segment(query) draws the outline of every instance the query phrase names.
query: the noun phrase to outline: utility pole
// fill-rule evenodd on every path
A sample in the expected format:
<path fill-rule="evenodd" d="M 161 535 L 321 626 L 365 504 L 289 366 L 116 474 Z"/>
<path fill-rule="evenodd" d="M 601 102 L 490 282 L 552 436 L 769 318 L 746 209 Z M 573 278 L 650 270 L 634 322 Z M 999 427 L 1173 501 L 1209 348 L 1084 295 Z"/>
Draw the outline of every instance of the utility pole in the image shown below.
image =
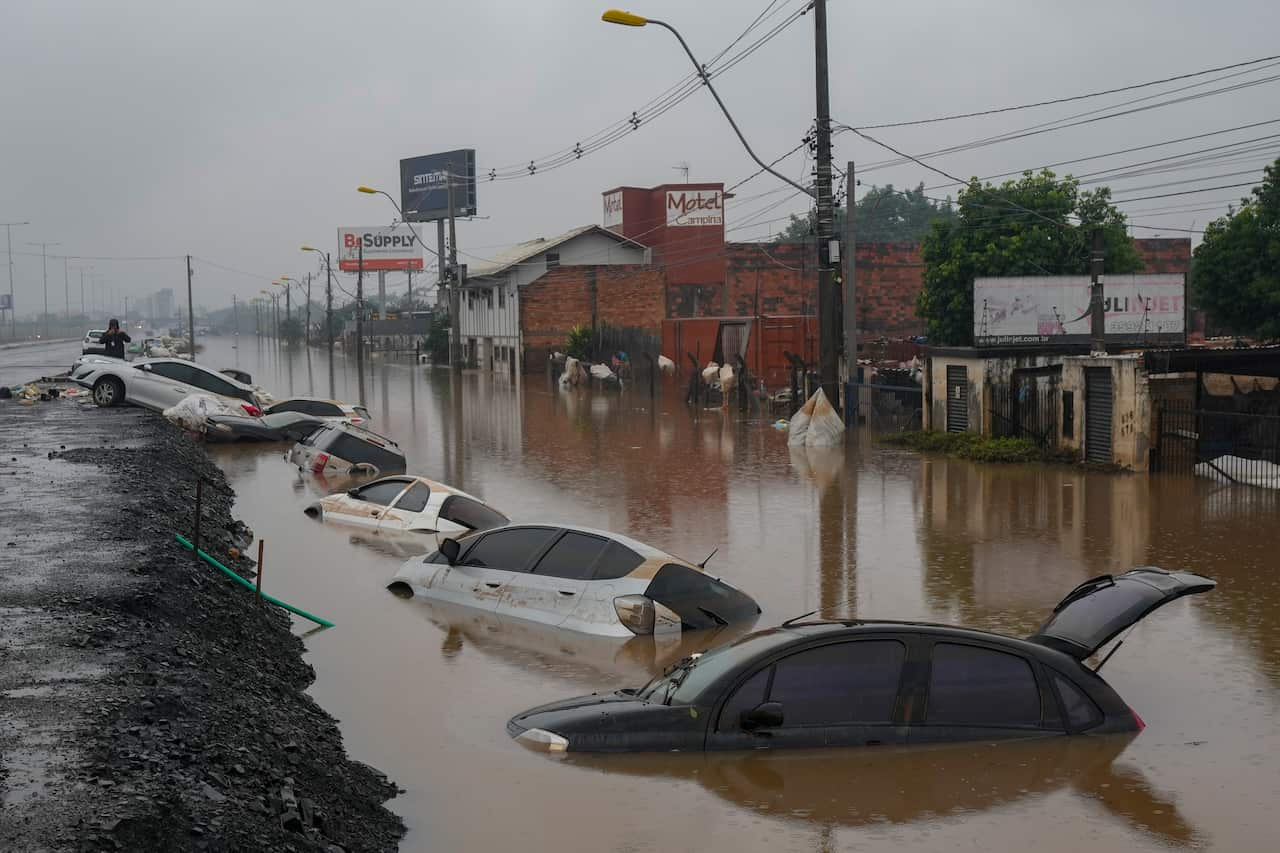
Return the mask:
<path fill-rule="evenodd" d="M 191 360 L 194 364 L 196 354 L 194 321 L 194 316 L 192 282 L 193 273 L 191 263 L 191 257 L 188 253 L 186 256 L 186 264 L 188 299 L 188 311 L 189 343 Z"/>
<path fill-rule="evenodd" d="M 816 145 L 816 178 L 815 182 L 816 228 L 818 248 L 819 380 L 822 388 L 833 406 L 839 407 L 838 365 L 842 325 L 838 307 L 839 297 L 835 282 L 835 270 L 831 258 L 832 245 L 835 241 L 832 189 L 832 161 L 828 69 L 826 0 L 813 0 L 815 31 Z"/>
<path fill-rule="evenodd" d="M 457 260 L 456 227 L 454 197 L 453 165 L 451 161 L 447 166 L 448 213 L 450 282 L 449 295 L 451 321 L 450 352 L 450 360 L 453 371 L 461 370 L 462 366 L 460 327 L 460 288 L 461 284 Z"/>
<path fill-rule="evenodd" d="M 364 387 L 363 356 L 363 315 L 364 311 L 363 290 L 363 240 L 358 247 L 358 265 L 356 307 L 356 345 L 359 401 L 362 406 L 365 402 Z"/>
<path fill-rule="evenodd" d="M 1092 250 L 1090 260 L 1091 288 L 1090 312 L 1091 318 L 1091 354 L 1097 356 L 1106 354 L 1104 286 L 1103 276 L 1105 257 L 1105 248 L 1104 235 L 1101 228 L 1094 228 L 1092 235 Z"/>
<path fill-rule="evenodd" d="M 70 329 L 69 292 L 69 259 L 64 256 L 64 322 Z"/>
<path fill-rule="evenodd" d="M 858 382 L 857 346 L 857 320 L 855 202 L 855 164 L 850 160 L 847 164 L 845 205 L 846 219 L 843 252 L 844 273 L 843 282 L 844 348 L 847 380 L 845 409 L 848 416 L 846 420 L 847 424 L 855 423 L 857 416 L 857 390 L 854 384 Z"/>
<path fill-rule="evenodd" d="M 326 272 L 326 322 L 328 357 L 331 380 L 333 373 L 334 342 L 333 323 L 332 288 L 332 279 L 330 259 L 330 253 L 325 252 Z"/>
<path fill-rule="evenodd" d="M 240 331 L 238 316 L 238 304 L 236 295 L 233 293 L 233 319 L 234 329 L 233 336 L 238 338 Z"/>
<path fill-rule="evenodd" d="M 261 301 L 259 297 L 251 300 L 254 306 L 255 312 L 255 334 L 257 337 L 261 337 L 261 322 L 260 315 Z"/>
<path fill-rule="evenodd" d="M 412 318 L 413 303 L 412 270 L 411 268 L 406 270 L 408 284 L 406 301 L 410 315 Z"/>
<path fill-rule="evenodd" d="M 285 296 L 286 298 L 286 327 L 291 331 L 291 293 L 292 283 L 286 282 Z"/>
<path fill-rule="evenodd" d="M 385 319 L 387 311 L 386 306 L 386 270 L 378 270 L 378 300 L 379 314 L 380 318 Z"/>
<path fill-rule="evenodd" d="M 11 227 L 31 224 L 25 220 L 21 222 L 11 222 L 3 223 L 6 229 L 8 269 L 10 289 L 9 288 L 10 302 L 11 338 L 16 341 L 16 307 L 13 270 L 14 266 L 11 237 Z"/>
<path fill-rule="evenodd" d="M 56 246 L 61 244 L 56 242 L 43 242 L 29 241 L 28 245 L 39 245 L 42 249 L 42 276 L 44 295 L 44 318 L 43 329 L 45 338 L 49 338 L 49 330 L 48 325 L 49 321 L 47 279 L 47 248 L 50 246 Z"/>
<path fill-rule="evenodd" d="M 85 306 L 85 300 L 84 277 L 85 270 L 83 266 L 80 269 L 80 312 L 81 316 L 87 318 L 87 314 Z"/>
<path fill-rule="evenodd" d="M 305 326 L 304 329 L 304 344 L 309 351 L 310 343 L 310 321 L 311 299 L 311 283 L 312 275 L 309 271 L 307 274 L 306 299 Z"/>

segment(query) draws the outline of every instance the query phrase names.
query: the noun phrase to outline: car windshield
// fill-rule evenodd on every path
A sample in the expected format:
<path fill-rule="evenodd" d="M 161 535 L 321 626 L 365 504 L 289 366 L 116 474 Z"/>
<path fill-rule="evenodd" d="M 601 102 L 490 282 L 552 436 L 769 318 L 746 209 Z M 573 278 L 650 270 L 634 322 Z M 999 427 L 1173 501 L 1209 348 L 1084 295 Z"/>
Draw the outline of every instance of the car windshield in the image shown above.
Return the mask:
<path fill-rule="evenodd" d="M 796 635 L 783 631 L 766 631 L 702 653 L 696 653 L 677 662 L 661 676 L 651 681 L 637 692 L 638 698 L 669 704 L 693 704 L 704 690 L 726 674 L 739 668 L 751 660 L 773 648 L 792 642 Z"/>

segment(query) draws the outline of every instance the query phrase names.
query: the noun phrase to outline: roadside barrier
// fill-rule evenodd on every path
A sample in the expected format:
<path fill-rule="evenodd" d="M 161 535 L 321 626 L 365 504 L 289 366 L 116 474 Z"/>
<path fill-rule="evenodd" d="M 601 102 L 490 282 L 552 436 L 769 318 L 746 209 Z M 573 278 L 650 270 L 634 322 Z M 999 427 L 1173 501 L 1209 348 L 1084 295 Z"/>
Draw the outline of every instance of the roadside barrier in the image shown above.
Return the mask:
<path fill-rule="evenodd" d="M 191 541 L 179 534 L 175 534 L 175 540 L 188 550 L 193 550 L 198 556 L 242 586 L 259 594 L 261 598 L 288 611 L 311 621 L 323 627 L 334 627 L 334 623 L 321 617 L 316 616 L 260 591 L 255 585 L 228 568 L 202 550 L 196 548 Z"/>

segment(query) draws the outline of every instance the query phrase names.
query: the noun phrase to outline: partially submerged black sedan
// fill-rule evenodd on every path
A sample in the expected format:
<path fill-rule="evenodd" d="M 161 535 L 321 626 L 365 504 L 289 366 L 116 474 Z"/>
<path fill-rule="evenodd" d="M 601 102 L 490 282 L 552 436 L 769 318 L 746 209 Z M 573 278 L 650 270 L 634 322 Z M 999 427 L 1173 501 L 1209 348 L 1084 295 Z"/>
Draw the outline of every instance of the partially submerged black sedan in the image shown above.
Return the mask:
<path fill-rule="evenodd" d="M 508 733 L 526 746 L 553 752 L 677 751 L 874 745 L 1037 737 L 1051 735 L 1139 731 L 1144 723 L 1085 660 L 1130 626 L 1173 599 L 1214 589 L 1216 582 L 1196 574 L 1143 567 L 1116 576 L 1106 575 L 1083 582 L 1064 598 L 1038 632 L 1026 640 L 952 626 L 893 621 L 792 621 L 680 662 L 644 687 L 569 699 L 529 710 L 508 721 Z"/>

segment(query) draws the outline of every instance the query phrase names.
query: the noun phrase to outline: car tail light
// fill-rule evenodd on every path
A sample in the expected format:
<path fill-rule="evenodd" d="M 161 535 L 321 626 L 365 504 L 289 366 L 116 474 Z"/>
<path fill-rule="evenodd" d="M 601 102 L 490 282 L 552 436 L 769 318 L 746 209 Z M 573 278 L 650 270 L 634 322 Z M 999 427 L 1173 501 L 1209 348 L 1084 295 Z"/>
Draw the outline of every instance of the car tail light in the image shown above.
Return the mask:
<path fill-rule="evenodd" d="M 615 610 L 621 623 L 635 634 L 640 635 L 661 634 L 679 632 L 682 626 L 681 619 L 677 614 L 661 603 L 641 594 L 633 594 L 618 597 L 614 599 Z"/>
<path fill-rule="evenodd" d="M 655 620 L 654 602 L 646 596 L 638 594 L 619 596 L 614 599 L 614 607 L 620 622 L 627 628 L 635 634 L 640 635 L 652 634 Z"/>
<path fill-rule="evenodd" d="M 244 411 L 251 417 L 259 417 L 262 415 L 262 411 L 257 406 L 247 403 L 242 403 L 241 406 Z"/>
<path fill-rule="evenodd" d="M 544 751 L 554 753 L 567 752 L 569 744 L 568 740 L 562 736 L 546 730 L 535 728 L 530 728 L 516 737 L 516 741 L 529 748 L 538 751 Z"/>
<path fill-rule="evenodd" d="M 1138 727 L 1138 731 L 1142 731 L 1146 727 L 1145 723 L 1135 710 L 1128 708 L 1133 717 Z"/>
<path fill-rule="evenodd" d="M 358 425 L 364 422 L 362 418 L 354 416 L 348 419 L 349 424 Z"/>
<path fill-rule="evenodd" d="M 312 468 L 313 472 L 318 474 L 322 472 L 326 466 L 330 458 L 328 454 L 320 453 L 315 457 Z"/>

